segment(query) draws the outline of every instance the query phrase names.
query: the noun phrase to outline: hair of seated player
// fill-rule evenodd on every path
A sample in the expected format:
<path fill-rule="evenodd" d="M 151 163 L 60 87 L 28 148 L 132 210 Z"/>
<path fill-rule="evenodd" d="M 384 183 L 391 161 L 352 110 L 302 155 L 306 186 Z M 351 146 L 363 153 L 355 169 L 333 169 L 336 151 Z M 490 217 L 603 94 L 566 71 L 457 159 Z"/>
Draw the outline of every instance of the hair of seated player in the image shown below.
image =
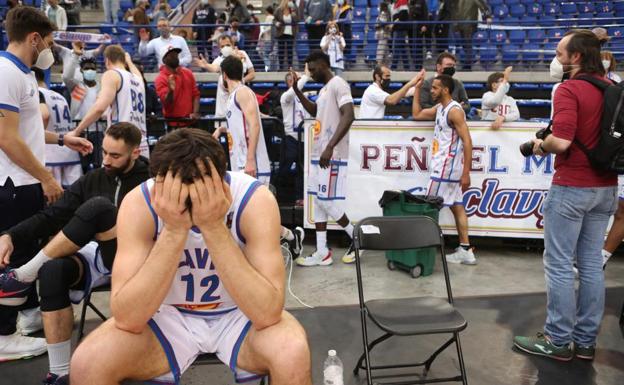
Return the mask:
<path fill-rule="evenodd" d="M 221 144 L 206 131 L 198 129 L 186 128 L 180 128 L 160 138 L 150 155 L 150 172 L 152 176 L 164 175 L 170 170 L 176 175 L 181 175 L 182 182 L 189 184 L 194 182 L 192 181 L 200 176 L 200 172 L 195 162 L 196 159 L 203 159 L 208 175 L 210 175 L 210 168 L 208 162 L 209 159 L 214 165 L 221 178 L 225 177 L 226 167 L 226 162 L 225 153 Z"/>
<path fill-rule="evenodd" d="M 65 257 L 50 260 L 43 265 L 39 271 L 39 293 L 41 298 L 40 303 L 41 311 L 47 312 L 60 310 L 69 307 L 71 304 L 69 294 L 70 288 L 82 289 L 84 287 L 86 274 L 83 274 L 78 283 L 75 282 L 79 279 L 80 269 L 77 261 L 71 257 Z"/>

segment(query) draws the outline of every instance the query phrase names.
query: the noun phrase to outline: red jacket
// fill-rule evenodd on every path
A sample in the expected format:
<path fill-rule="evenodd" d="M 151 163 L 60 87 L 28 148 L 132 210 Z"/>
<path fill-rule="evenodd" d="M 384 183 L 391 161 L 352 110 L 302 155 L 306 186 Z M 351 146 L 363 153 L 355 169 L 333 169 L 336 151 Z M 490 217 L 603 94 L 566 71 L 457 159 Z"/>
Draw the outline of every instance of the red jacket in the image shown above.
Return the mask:
<path fill-rule="evenodd" d="M 184 67 L 179 66 L 175 72 L 171 72 L 167 66 L 161 65 L 159 74 L 154 81 L 155 85 L 156 91 L 161 101 L 163 109 L 163 114 L 165 118 L 188 118 L 193 111 L 193 103 L 195 99 L 200 97 L 200 93 L 198 88 L 192 71 Z M 169 92 L 168 79 L 170 75 L 175 76 L 175 89 L 172 103 L 167 103 L 166 100 Z M 189 124 L 179 124 L 171 123 L 172 126 L 185 126 Z"/>

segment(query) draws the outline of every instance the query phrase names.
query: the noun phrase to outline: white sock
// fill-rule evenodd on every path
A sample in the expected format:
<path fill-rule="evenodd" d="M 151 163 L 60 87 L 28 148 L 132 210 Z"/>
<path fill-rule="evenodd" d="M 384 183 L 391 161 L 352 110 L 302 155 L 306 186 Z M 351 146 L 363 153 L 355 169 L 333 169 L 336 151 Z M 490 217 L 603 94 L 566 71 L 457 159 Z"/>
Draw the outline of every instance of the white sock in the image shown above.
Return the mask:
<path fill-rule="evenodd" d="M 603 257 L 603 265 L 606 264 L 609 259 L 612 255 L 613 254 L 604 249 L 602 249 L 601 253 Z"/>
<path fill-rule="evenodd" d="M 289 229 L 285 227 L 282 226 L 281 235 L 281 237 L 287 240 L 288 241 L 292 241 L 294 240 L 294 236 L 293 232 Z"/>
<path fill-rule="evenodd" d="M 59 343 L 53 344 L 47 344 L 47 347 L 49 359 L 49 372 L 61 376 L 65 375 L 69 373 L 71 350 L 71 340 L 67 340 Z"/>
<path fill-rule="evenodd" d="M 316 231 L 316 250 L 320 252 L 326 252 L 328 251 L 327 246 L 327 232 L 325 231 Z"/>
<path fill-rule="evenodd" d="M 32 282 L 37 279 L 38 273 L 43 264 L 51 260 L 41 249 L 33 259 L 24 265 L 14 270 L 16 274 L 18 280 L 22 282 Z"/>
<path fill-rule="evenodd" d="M 344 230 L 351 239 L 353 239 L 353 233 L 354 227 L 350 222 L 347 226 L 343 227 Z"/>

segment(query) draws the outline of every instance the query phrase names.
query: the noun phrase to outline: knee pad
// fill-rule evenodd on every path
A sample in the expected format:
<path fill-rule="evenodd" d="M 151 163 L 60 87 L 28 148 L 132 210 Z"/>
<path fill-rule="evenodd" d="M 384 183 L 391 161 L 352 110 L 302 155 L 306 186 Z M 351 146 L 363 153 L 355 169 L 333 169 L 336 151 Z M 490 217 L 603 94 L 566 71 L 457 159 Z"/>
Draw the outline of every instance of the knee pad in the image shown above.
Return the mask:
<path fill-rule="evenodd" d="M 42 311 L 56 311 L 70 306 L 69 289 L 78 280 L 79 276 L 80 268 L 78 264 L 73 258 L 65 257 L 66 258 L 53 259 L 45 263 L 41 268 L 39 272 L 39 278 L 40 282 L 39 286 L 41 299 L 40 304 Z M 84 286 L 84 282 L 79 282 L 74 286 L 78 287 L 82 283 Z M 81 281 L 84 281 L 84 273 Z"/>
<path fill-rule="evenodd" d="M 113 239 L 105 241 L 98 241 L 99 249 L 102 259 L 104 266 L 112 272 L 112 267 L 114 259 L 116 252 L 117 242 L 115 237 Z"/>
<path fill-rule="evenodd" d="M 321 200 L 317 199 L 315 203 L 320 206 L 320 207 L 326 214 L 326 215 L 337 221 L 344 215 L 344 210 L 341 201 L 335 200 Z"/>
<path fill-rule="evenodd" d="M 111 201 L 104 197 L 94 197 L 83 203 L 76 211 L 74 215 L 62 230 L 65 236 L 75 244 L 82 247 L 94 238 L 97 233 L 101 233 L 109 230 L 115 226 L 116 221 L 117 209 Z"/>

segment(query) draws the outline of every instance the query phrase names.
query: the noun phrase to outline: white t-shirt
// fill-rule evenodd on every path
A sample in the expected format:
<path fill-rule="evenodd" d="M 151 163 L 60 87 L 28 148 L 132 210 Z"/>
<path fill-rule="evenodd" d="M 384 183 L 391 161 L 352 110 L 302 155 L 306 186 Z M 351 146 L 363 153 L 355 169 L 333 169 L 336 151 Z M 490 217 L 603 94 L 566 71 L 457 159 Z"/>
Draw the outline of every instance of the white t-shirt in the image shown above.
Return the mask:
<path fill-rule="evenodd" d="M 349 103 L 353 103 L 350 86 L 345 80 L 335 75 L 320 91 L 316 102 L 317 110 L 316 121 L 312 128 L 314 133 L 314 141 L 312 149 L 312 159 L 318 159 L 336 131 L 341 117 L 340 108 Z M 333 159 L 348 159 L 349 134 L 347 133 L 336 146 L 333 153 Z"/>
<path fill-rule="evenodd" d="M 153 39 L 149 42 L 141 41 L 139 45 L 139 54 L 142 56 L 157 55 L 158 66 L 162 66 L 162 58 L 159 56 L 162 49 L 170 45 L 181 50 L 179 57 L 180 65 L 186 67 L 190 66 L 192 59 L 191 54 L 185 39 L 180 36 L 174 35 L 170 35 L 170 37 L 166 39 L 160 37 Z"/>
<path fill-rule="evenodd" d="M 39 103 L 38 85 L 34 75 L 22 61 L 14 55 L 5 51 L 0 51 L 0 83 L 2 87 L 0 93 L 0 109 L 19 113 L 19 121 L 18 132 L 37 160 L 43 165 L 45 161 L 45 139 L 43 123 Z M 0 185 L 4 186 L 9 177 L 15 186 L 22 186 L 40 183 L 39 181 L 13 162 L 4 152 L 0 149 Z"/>
<path fill-rule="evenodd" d="M 302 103 L 296 95 L 294 90 L 291 86 L 287 91 L 283 93 L 280 99 L 281 109 L 282 107 L 283 121 L 285 134 L 297 139 L 298 139 L 298 132 L 295 130 L 303 120 L 310 117 L 306 110 L 303 107 Z M 298 81 L 298 88 L 302 89 L 310 78 L 304 74 Z"/>
<path fill-rule="evenodd" d="M 216 96 L 215 117 L 225 117 L 227 110 L 227 102 L 229 94 L 228 90 L 225 88 L 223 78 L 223 77 L 219 75 Z M 242 51 L 238 51 L 244 55 L 245 59 L 243 62 L 243 78 L 249 69 L 254 69 L 253 64 L 250 59 L 246 52 Z M 221 63 L 225 58 L 223 56 L 219 56 L 213 60 L 212 64 L 220 67 Z"/>
<path fill-rule="evenodd" d="M 365 91 L 363 95 L 359 112 L 359 119 L 383 119 L 385 112 L 385 101 L 389 94 L 385 91 L 376 83 L 372 83 Z"/>
<path fill-rule="evenodd" d="M 482 98 L 482 120 L 495 121 L 499 116 L 503 116 L 507 122 L 519 120 L 520 116 L 518 107 L 514 98 L 507 95 L 506 94 L 509 88 L 509 83 L 502 83 L 498 88 L 496 92 L 489 91 L 484 94 Z"/>
<path fill-rule="evenodd" d="M 323 47 L 328 44 L 328 47 L 326 51 L 324 50 L 330 58 L 330 66 L 333 68 L 337 68 L 344 69 L 344 64 L 343 49 L 342 47 L 346 45 L 345 39 L 341 36 L 334 36 L 324 35 L 319 46 Z"/>

